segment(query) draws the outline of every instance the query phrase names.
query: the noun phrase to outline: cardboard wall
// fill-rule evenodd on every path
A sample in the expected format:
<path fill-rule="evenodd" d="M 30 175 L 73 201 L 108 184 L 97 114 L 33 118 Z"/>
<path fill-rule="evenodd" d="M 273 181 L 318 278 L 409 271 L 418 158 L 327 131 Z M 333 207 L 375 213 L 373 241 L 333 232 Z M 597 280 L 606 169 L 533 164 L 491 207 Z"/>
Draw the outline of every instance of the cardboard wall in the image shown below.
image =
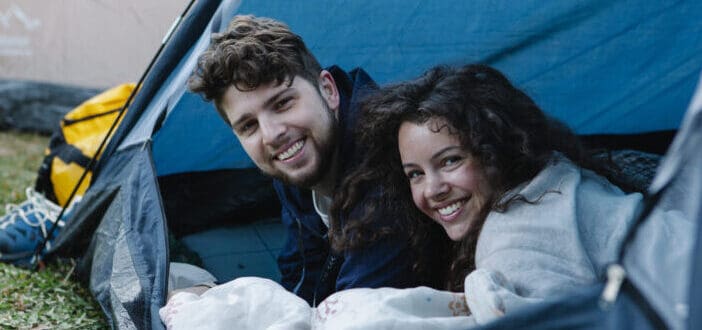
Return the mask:
<path fill-rule="evenodd" d="M 27 79 L 90 87 L 105 88 L 129 81 L 137 81 L 156 51 L 175 18 L 181 13 L 187 4 L 186 0 L 0 0 L 0 79 Z"/>

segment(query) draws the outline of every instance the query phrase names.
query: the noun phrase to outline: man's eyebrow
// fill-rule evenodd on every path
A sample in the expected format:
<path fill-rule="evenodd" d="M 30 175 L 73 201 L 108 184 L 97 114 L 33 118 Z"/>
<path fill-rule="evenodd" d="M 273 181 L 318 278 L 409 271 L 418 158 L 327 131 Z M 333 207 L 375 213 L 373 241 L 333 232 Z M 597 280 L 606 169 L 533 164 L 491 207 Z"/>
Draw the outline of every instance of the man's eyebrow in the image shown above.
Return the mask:
<path fill-rule="evenodd" d="M 232 124 L 231 123 L 231 127 L 235 129 L 242 123 L 250 118 L 251 116 L 251 115 L 247 113 L 242 115 Z"/>
<path fill-rule="evenodd" d="M 294 88 L 290 86 L 287 87 L 279 91 L 269 98 L 264 102 L 263 107 L 266 108 L 270 106 L 274 103 L 279 99 L 281 95 L 291 90 L 294 90 Z"/>
<path fill-rule="evenodd" d="M 265 101 L 263 105 L 264 108 L 270 106 L 278 100 L 281 96 L 283 94 L 289 91 L 295 89 L 292 87 L 287 87 L 277 92 Z M 238 125 L 247 120 L 248 120 L 251 115 L 247 113 L 242 115 L 230 126 L 235 129 Z"/>

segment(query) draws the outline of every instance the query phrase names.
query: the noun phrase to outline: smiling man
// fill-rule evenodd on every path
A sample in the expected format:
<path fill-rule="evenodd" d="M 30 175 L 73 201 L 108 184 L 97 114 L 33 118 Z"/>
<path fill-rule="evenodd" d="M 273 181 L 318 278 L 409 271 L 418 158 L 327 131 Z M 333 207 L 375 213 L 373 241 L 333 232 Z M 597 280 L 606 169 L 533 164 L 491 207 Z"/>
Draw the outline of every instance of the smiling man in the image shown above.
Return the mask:
<path fill-rule="evenodd" d="M 377 87 L 368 75 L 360 69 L 347 73 L 335 66 L 324 71 L 299 36 L 291 32 L 287 26 L 275 20 L 250 16 L 237 16 L 231 21 L 227 31 L 213 35 L 209 49 L 201 55 L 197 68 L 190 81 L 190 89 L 213 101 L 220 115 L 231 127 L 244 149 L 260 170 L 274 178 L 274 185 L 283 207 L 281 218 L 287 230 L 286 243 L 278 259 L 284 287 L 313 304 L 338 290 L 361 287 L 408 287 L 428 284 L 413 273 L 411 268 L 415 255 L 409 251 L 407 238 L 401 233 L 391 233 L 364 247 L 335 252 L 330 248 L 329 227 L 341 224 L 330 224 L 329 210 L 337 187 L 351 166 L 362 158 L 355 152 L 351 129 L 355 121 L 359 100 Z M 378 221 L 382 223 L 395 215 L 385 210 L 378 210 Z"/>
<path fill-rule="evenodd" d="M 329 186 L 333 181 L 331 166 L 335 150 L 338 127 L 337 113 L 339 106 L 339 95 L 332 76 L 328 71 L 321 71 L 319 79 L 319 89 L 308 81 L 300 77 L 287 78 L 281 83 L 274 81 L 253 90 L 248 90 L 244 87 L 231 86 L 227 88 L 218 105 L 224 112 L 224 117 L 229 123 L 247 153 L 262 171 L 288 184 L 312 189 L 328 196 L 332 193 Z"/>

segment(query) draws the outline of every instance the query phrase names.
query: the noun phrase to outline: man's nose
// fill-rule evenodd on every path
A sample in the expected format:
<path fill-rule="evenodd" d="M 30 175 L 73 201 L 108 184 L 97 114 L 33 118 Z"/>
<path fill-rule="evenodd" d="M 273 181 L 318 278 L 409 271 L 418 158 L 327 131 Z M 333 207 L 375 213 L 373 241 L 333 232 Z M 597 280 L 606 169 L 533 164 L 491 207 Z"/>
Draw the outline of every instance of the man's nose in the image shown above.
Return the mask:
<path fill-rule="evenodd" d="M 262 135 L 263 143 L 267 145 L 274 145 L 280 144 L 284 135 L 286 128 L 284 124 L 274 119 L 270 118 L 259 119 L 259 125 Z"/>

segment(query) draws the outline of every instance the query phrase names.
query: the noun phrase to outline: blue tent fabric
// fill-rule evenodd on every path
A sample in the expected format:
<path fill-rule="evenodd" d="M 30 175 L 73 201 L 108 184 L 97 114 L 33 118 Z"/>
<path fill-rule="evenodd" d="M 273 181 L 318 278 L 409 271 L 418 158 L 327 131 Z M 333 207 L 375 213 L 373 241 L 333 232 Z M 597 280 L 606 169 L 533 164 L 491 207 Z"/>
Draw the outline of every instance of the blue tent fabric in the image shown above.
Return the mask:
<path fill-rule="evenodd" d="M 154 137 L 154 158 L 158 175 L 165 175 L 195 171 L 207 171 L 225 168 L 250 168 L 254 167 L 253 163 L 246 154 L 231 130 L 220 117 L 212 104 L 204 102 L 200 96 L 192 93 L 186 92 L 180 99 L 163 125 Z"/>
<path fill-rule="evenodd" d="M 697 23 L 702 15 L 702 4 L 698 1 L 612 1 L 602 0 L 580 1 L 513 1 L 505 0 L 465 1 L 457 0 L 436 2 L 396 0 L 380 1 L 366 0 L 336 3 L 320 6 L 316 1 L 248 1 L 244 0 L 238 12 L 280 19 L 301 35 L 324 66 L 334 64 L 345 68 L 362 67 L 380 84 L 415 77 L 432 65 L 478 62 L 492 65 L 503 71 L 519 86 L 525 89 L 545 111 L 564 121 L 580 134 L 609 133 L 634 133 L 678 128 L 688 97 L 694 90 L 697 72 L 702 68 L 702 25 Z"/>
<path fill-rule="evenodd" d="M 562 297 L 557 297 L 541 304 L 526 307 L 514 313 L 498 319 L 476 329 L 485 330 L 510 329 L 538 329 L 542 330 L 551 329 L 634 329 L 641 330 L 666 328 L 666 326 L 649 307 L 648 308 L 634 287 L 629 284 L 625 284 L 616 301 L 610 305 L 604 305 L 601 301 L 601 294 L 604 288 L 603 284 L 597 284 L 577 291 Z"/>
<path fill-rule="evenodd" d="M 416 76 L 433 65 L 442 64 L 454 65 L 477 62 L 490 64 L 505 72 L 516 85 L 527 91 L 546 112 L 563 121 L 580 134 L 629 134 L 676 129 L 680 123 L 689 95 L 693 93 L 697 73 L 702 67 L 702 27 L 692 17 L 702 17 L 702 3 L 690 1 L 553 1 L 445 1 L 435 2 L 395 0 L 377 1 L 368 0 L 338 3 L 322 6 L 315 1 L 243 0 L 234 14 L 252 14 L 280 19 L 301 35 L 324 66 L 336 64 L 345 69 L 363 67 L 378 83 L 390 83 Z M 159 175 L 252 166 L 235 141 L 229 128 L 216 116 L 212 105 L 188 93 L 184 93 L 182 99 L 174 101 L 176 111 L 171 111 L 161 130 L 168 133 L 156 134 L 154 146 L 155 160 Z M 193 43 L 178 42 L 180 52 L 192 51 Z M 194 122 L 208 129 L 182 129 L 195 126 Z M 134 107 L 144 106 L 138 98 Z M 160 141 L 162 135 L 167 136 L 165 144 Z M 194 38 L 195 34 L 190 32 L 185 38 Z M 178 67 L 189 72 L 193 67 Z M 158 79 L 146 85 L 158 85 Z M 172 63 L 165 70 L 177 66 Z M 176 156 L 181 162 L 172 162 Z"/>

